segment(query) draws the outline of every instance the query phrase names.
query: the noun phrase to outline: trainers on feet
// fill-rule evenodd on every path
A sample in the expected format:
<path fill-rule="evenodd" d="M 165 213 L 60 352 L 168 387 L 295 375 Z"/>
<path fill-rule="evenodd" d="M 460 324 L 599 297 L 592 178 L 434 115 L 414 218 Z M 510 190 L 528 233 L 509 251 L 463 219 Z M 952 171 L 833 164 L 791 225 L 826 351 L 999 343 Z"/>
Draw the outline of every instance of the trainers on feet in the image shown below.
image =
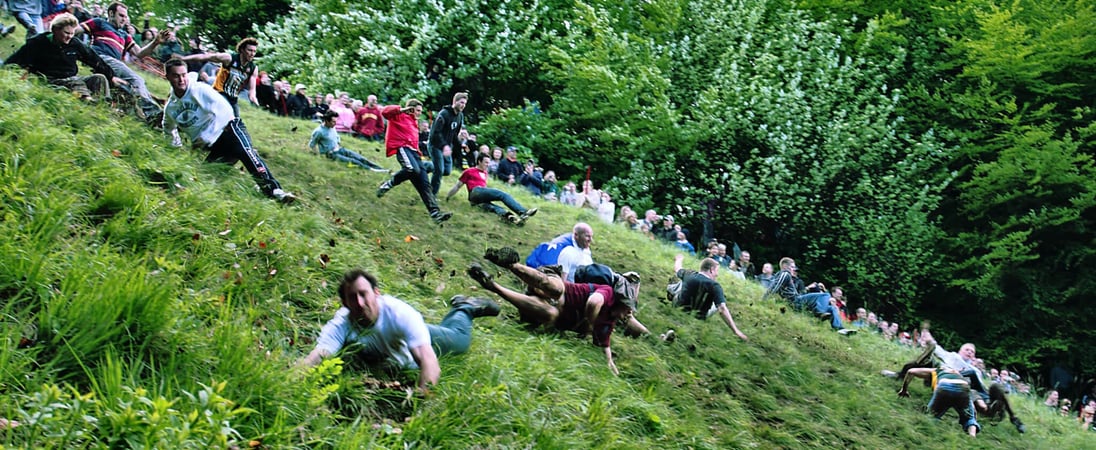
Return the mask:
<path fill-rule="evenodd" d="M 1010 421 L 1017 429 L 1020 434 L 1022 434 L 1026 433 L 1026 427 L 1021 421 L 1018 417 L 1013 417 Z"/>
<path fill-rule="evenodd" d="M 393 185 L 392 182 L 392 178 L 382 183 L 379 187 L 376 192 L 376 196 L 379 198 L 383 197 L 388 191 L 392 189 Z"/>
<path fill-rule="evenodd" d="M 430 216 L 434 222 L 439 224 L 448 220 L 451 218 L 452 214 L 451 212 L 442 211 L 438 210 L 430 214 Z"/>
<path fill-rule="evenodd" d="M 851 335 L 855 334 L 858 330 L 845 328 L 846 329 L 841 329 L 837 330 L 837 333 L 843 335 Z"/>
<path fill-rule="evenodd" d="M 507 247 L 503 247 L 501 248 L 488 248 L 484 254 L 484 258 L 497 265 L 508 268 L 514 264 L 519 262 L 520 257 L 514 248 Z"/>
<path fill-rule="evenodd" d="M 485 270 L 482 266 L 477 263 L 472 263 L 467 270 L 467 274 L 484 288 L 490 290 L 494 288 L 493 276 Z"/>
<path fill-rule="evenodd" d="M 897 373 L 893 371 L 884 369 L 879 373 L 884 376 L 890 378 L 897 378 Z"/>
<path fill-rule="evenodd" d="M 515 225 L 519 224 L 520 220 L 519 216 L 518 216 L 511 212 L 507 212 L 503 215 L 499 216 L 501 221 L 511 224 L 515 224 Z"/>
<path fill-rule="evenodd" d="M 524 213 L 520 214 L 520 220 L 523 222 L 528 219 L 528 218 L 533 216 L 538 212 L 538 208 L 530 208 L 532 209 L 527 209 Z"/>
<path fill-rule="evenodd" d="M 296 200 L 296 196 L 289 192 L 283 190 L 279 188 L 272 191 L 272 196 L 277 200 L 283 203 L 291 203 Z"/>
<path fill-rule="evenodd" d="M 486 298 L 472 297 L 468 297 L 461 295 L 456 295 L 450 299 L 452 308 L 457 308 L 463 306 L 467 306 L 473 318 L 488 316 L 497 316 L 500 312 L 500 306 L 495 302 Z"/>
<path fill-rule="evenodd" d="M 391 173 L 391 170 L 377 167 L 378 168 L 370 168 L 370 171 L 380 173 Z"/>
<path fill-rule="evenodd" d="M 13 25 L 9 25 L 11 26 L 2 27 L 2 29 L 0 29 L 0 37 L 5 37 L 11 34 L 15 31 L 15 26 Z"/>
<path fill-rule="evenodd" d="M 674 342 L 676 339 L 676 334 L 674 330 L 670 329 L 666 333 L 662 334 L 659 336 L 662 341 L 670 343 Z"/>

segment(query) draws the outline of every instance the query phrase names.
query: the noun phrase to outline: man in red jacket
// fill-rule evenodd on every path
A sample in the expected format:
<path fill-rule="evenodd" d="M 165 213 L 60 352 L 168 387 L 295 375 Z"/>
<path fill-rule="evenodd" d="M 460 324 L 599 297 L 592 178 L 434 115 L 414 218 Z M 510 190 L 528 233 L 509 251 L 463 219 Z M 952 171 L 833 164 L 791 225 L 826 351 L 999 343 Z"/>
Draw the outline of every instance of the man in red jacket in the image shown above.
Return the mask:
<path fill-rule="evenodd" d="M 452 216 L 451 212 L 441 211 L 427 179 L 426 173 L 422 166 L 419 145 L 418 119 L 422 113 L 422 102 L 416 99 L 408 99 L 403 107 L 396 105 L 389 105 L 383 108 L 381 114 L 388 122 L 385 139 L 386 153 L 388 157 L 396 156 L 401 169 L 381 185 L 377 191 L 377 198 L 382 197 L 395 186 L 409 179 L 418 192 L 432 219 L 437 223 L 444 222 Z"/>

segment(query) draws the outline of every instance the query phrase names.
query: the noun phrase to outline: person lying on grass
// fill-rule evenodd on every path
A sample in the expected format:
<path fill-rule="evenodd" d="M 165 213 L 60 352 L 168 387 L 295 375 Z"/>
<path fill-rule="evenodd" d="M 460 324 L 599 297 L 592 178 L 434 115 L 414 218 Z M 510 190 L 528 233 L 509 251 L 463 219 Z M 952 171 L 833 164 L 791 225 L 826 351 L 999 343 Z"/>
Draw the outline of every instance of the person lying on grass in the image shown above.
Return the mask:
<path fill-rule="evenodd" d="M 438 382 L 441 373 L 437 355 L 466 353 L 470 346 L 474 318 L 485 316 L 498 316 L 500 308 L 493 300 L 456 295 L 451 300 L 451 310 L 438 325 L 427 325 L 421 314 L 408 304 L 394 297 L 381 294 L 377 280 L 372 274 L 358 268 L 346 273 L 339 287 L 339 294 L 342 307 L 337 310 L 334 317 L 323 326 L 315 347 L 300 363 L 305 366 L 311 367 L 319 364 L 323 359 L 344 349 L 353 349 L 354 356 L 362 359 L 366 364 L 420 370 L 417 387 L 421 394 Z"/>
<path fill-rule="evenodd" d="M 519 226 L 524 225 L 525 221 L 537 212 L 536 208 L 527 209 L 506 192 L 496 189 L 487 187 L 488 181 L 488 167 L 491 157 L 487 154 L 480 154 L 477 159 L 477 165 L 462 172 L 457 182 L 447 194 L 446 199 L 447 201 L 458 192 L 461 186 L 467 186 L 469 203 L 486 211 L 498 215 L 502 220 Z M 492 203 L 500 200 L 510 211 Z"/>
<path fill-rule="evenodd" d="M 492 262 L 508 269 L 528 287 L 527 294 L 502 286 L 479 264 L 473 263 L 466 272 L 485 289 L 495 293 L 518 308 L 521 321 L 535 325 L 547 325 L 561 331 L 574 331 L 584 335 L 592 334 L 593 344 L 602 348 L 609 368 L 615 376 L 620 374 L 614 362 L 609 341 L 617 323 L 626 324 L 635 312 L 639 286 L 639 276 L 633 272 L 622 274 L 614 274 L 614 286 L 589 283 L 573 283 L 564 281 L 558 273 L 552 271 L 553 266 L 546 266 L 540 270 L 531 268 L 518 262 L 520 256 L 511 248 L 505 247 L 498 249 L 489 249 L 485 257 Z"/>

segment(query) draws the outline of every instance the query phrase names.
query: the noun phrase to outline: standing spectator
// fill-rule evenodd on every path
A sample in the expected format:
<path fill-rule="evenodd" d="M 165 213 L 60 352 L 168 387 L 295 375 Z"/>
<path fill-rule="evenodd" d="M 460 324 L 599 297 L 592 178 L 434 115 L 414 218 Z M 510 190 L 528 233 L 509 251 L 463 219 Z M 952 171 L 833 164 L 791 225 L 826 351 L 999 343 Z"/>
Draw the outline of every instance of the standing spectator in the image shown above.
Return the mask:
<path fill-rule="evenodd" d="M 179 59 L 170 59 L 164 68 L 172 91 L 165 107 L 163 126 L 165 132 L 170 132 L 178 128 L 189 137 L 193 145 L 205 148 L 210 152 L 205 161 L 232 164 L 240 161 L 256 181 L 263 193 L 287 204 L 297 199 L 294 195 L 283 190 L 253 146 L 249 135 L 242 121 L 234 115 L 230 104 L 210 86 L 195 82 L 188 77 L 185 62 Z"/>
<path fill-rule="evenodd" d="M 337 115 L 335 130 L 340 133 L 353 133 L 353 129 L 355 125 L 356 117 L 354 111 L 351 106 L 351 100 L 348 93 L 343 92 L 339 94 L 338 98 L 330 103 L 330 111 L 335 112 Z"/>
<path fill-rule="evenodd" d="M 677 240 L 677 235 L 678 231 L 674 228 L 674 217 L 668 214 L 662 217 L 662 223 L 659 227 L 652 229 L 652 233 L 654 234 L 662 240 L 666 242 L 673 242 Z"/>
<path fill-rule="evenodd" d="M 272 81 L 267 72 L 263 71 L 258 73 L 258 80 L 255 87 L 255 94 L 258 101 L 258 105 L 265 110 L 271 113 L 276 113 L 275 102 L 275 98 L 279 89 L 277 85 L 280 82 Z"/>
<path fill-rule="evenodd" d="M 430 180 L 431 189 L 435 196 L 439 193 L 442 176 L 448 176 L 452 169 L 452 152 L 458 151 L 453 148 L 459 145 L 458 135 L 464 124 L 463 111 L 467 103 L 468 93 L 461 92 L 454 95 L 451 105 L 446 106 L 439 110 L 430 129 L 428 145 L 431 159 L 434 165 Z M 445 156 L 447 146 L 449 155 Z"/>
<path fill-rule="evenodd" d="M 354 130 L 363 138 L 371 140 L 383 140 L 384 136 L 384 120 L 381 114 L 381 110 L 377 102 L 377 97 L 374 95 L 369 95 L 365 104 L 356 111 L 356 122 Z"/>
<path fill-rule="evenodd" d="M 417 388 L 421 393 L 438 382 L 441 371 L 437 355 L 464 354 L 470 347 L 473 328 L 473 319 L 486 316 L 498 316 L 500 306 L 491 300 L 457 295 L 450 300 L 451 308 L 439 325 L 427 325 L 419 312 L 406 303 L 394 297 L 381 294 L 377 280 L 372 274 L 356 268 L 345 275 L 339 287 L 340 307 L 333 318 L 324 325 L 316 342 L 316 348 L 301 362 L 307 366 L 315 366 L 325 358 L 353 344 L 364 361 L 370 364 L 387 363 L 399 368 L 419 370 Z"/>
<path fill-rule="evenodd" d="M 329 106 L 324 101 L 324 96 L 320 93 L 315 93 L 307 118 L 311 120 L 320 121 L 323 115 L 329 110 Z"/>
<path fill-rule="evenodd" d="M 51 24 L 52 33 L 42 33 L 26 41 L 24 45 L 15 51 L 4 63 L 19 65 L 28 71 L 45 77 L 48 83 L 67 88 L 87 99 L 98 93 L 103 97 L 109 98 L 109 80 L 113 78 L 112 69 L 99 56 L 78 40 L 72 39 L 79 24 L 73 15 L 65 13 L 55 17 Z M 91 68 L 94 74 L 90 76 L 79 76 L 78 60 Z"/>
<path fill-rule="evenodd" d="M 378 198 L 383 197 L 389 190 L 403 182 L 410 180 L 435 223 L 442 223 L 452 216 L 451 212 L 441 211 L 427 181 L 425 170 L 422 165 L 418 139 L 417 119 L 422 113 L 422 102 L 416 99 L 409 99 L 402 108 L 397 105 L 390 105 L 382 108 L 382 115 L 388 122 L 385 141 L 386 153 L 388 157 L 396 156 L 401 169 L 379 187 L 376 194 Z"/>
<path fill-rule="evenodd" d="M 195 34 L 188 40 L 189 49 L 186 53 L 187 56 L 205 53 L 202 46 L 200 37 Z M 200 72 L 203 66 L 202 62 L 195 61 L 191 62 L 188 62 L 188 72 Z"/>
<path fill-rule="evenodd" d="M 613 223 L 616 209 L 615 204 L 611 200 L 611 195 L 604 191 L 601 191 L 601 196 L 599 205 L 597 209 L 597 215 L 602 221 L 609 224 Z"/>

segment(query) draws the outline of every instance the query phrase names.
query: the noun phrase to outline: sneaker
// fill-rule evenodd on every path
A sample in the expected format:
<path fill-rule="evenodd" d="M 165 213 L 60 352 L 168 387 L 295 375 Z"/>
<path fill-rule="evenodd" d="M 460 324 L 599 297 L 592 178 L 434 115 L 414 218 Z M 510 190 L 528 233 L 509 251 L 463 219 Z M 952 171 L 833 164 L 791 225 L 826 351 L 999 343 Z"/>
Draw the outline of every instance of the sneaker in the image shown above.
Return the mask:
<path fill-rule="evenodd" d="M 1013 417 L 1010 421 L 1017 429 L 1020 434 L 1022 434 L 1026 433 L 1026 427 L 1018 417 Z"/>
<path fill-rule="evenodd" d="M 846 329 L 841 329 L 837 330 L 837 333 L 841 335 L 845 335 L 846 336 L 855 334 L 858 330 L 845 328 Z"/>
<path fill-rule="evenodd" d="M 294 202 L 296 200 L 296 196 L 289 192 L 283 190 L 279 188 L 273 190 L 272 195 L 275 199 L 281 202 L 286 204 Z"/>
<path fill-rule="evenodd" d="M 520 257 L 514 249 L 509 247 L 503 247 L 501 248 L 488 248 L 484 254 L 484 258 L 493 263 L 499 266 L 507 268 L 520 261 Z"/>
<path fill-rule="evenodd" d="M 489 273 L 478 263 L 472 263 L 467 270 L 466 273 L 484 288 L 490 290 L 494 288 L 493 276 Z"/>
<path fill-rule="evenodd" d="M 452 217 L 452 213 L 438 210 L 439 211 L 431 212 L 430 216 L 436 224 L 440 224 L 448 220 Z"/>
<path fill-rule="evenodd" d="M 10 25 L 12 26 L 8 26 L 0 28 L 0 37 L 5 37 L 11 34 L 15 31 L 15 25 Z"/>
<path fill-rule="evenodd" d="M 452 307 L 456 308 L 467 305 L 473 318 L 488 316 L 495 316 L 499 315 L 501 309 L 498 303 L 486 298 L 472 297 L 468 297 L 461 295 L 456 295 L 449 300 Z"/>
<path fill-rule="evenodd" d="M 530 208 L 532 209 L 527 209 L 524 213 L 520 214 L 520 220 L 523 222 L 529 218 L 533 216 L 538 212 L 538 208 Z"/>
<path fill-rule="evenodd" d="M 499 216 L 501 221 L 507 223 L 516 225 L 520 223 L 520 217 L 511 212 L 507 212 L 503 215 Z"/>
<path fill-rule="evenodd" d="M 676 339 L 676 334 L 674 330 L 671 329 L 664 333 L 659 336 L 660 340 L 669 343 L 673 343 Z"/>
<path fill-rule="evenodd" d="M 393 188 L 392 179 L 389 179 L 382 183 L 379 187 L 376 192 L 376 196 L 379 198 L 383 197 L 387 192 Z"/>
<path fill-rule="evenodd" d="M 380 173 L 391 173 L 391 171 L 390 169 L 378 168 L 370 168 L 370 171 Z"/>
<path fill-rule="evenodd" d="M 879 373 L 884 376 L 890 378 L 897 378 L 897 373 L 893 371 L 884 369 Z"/>

